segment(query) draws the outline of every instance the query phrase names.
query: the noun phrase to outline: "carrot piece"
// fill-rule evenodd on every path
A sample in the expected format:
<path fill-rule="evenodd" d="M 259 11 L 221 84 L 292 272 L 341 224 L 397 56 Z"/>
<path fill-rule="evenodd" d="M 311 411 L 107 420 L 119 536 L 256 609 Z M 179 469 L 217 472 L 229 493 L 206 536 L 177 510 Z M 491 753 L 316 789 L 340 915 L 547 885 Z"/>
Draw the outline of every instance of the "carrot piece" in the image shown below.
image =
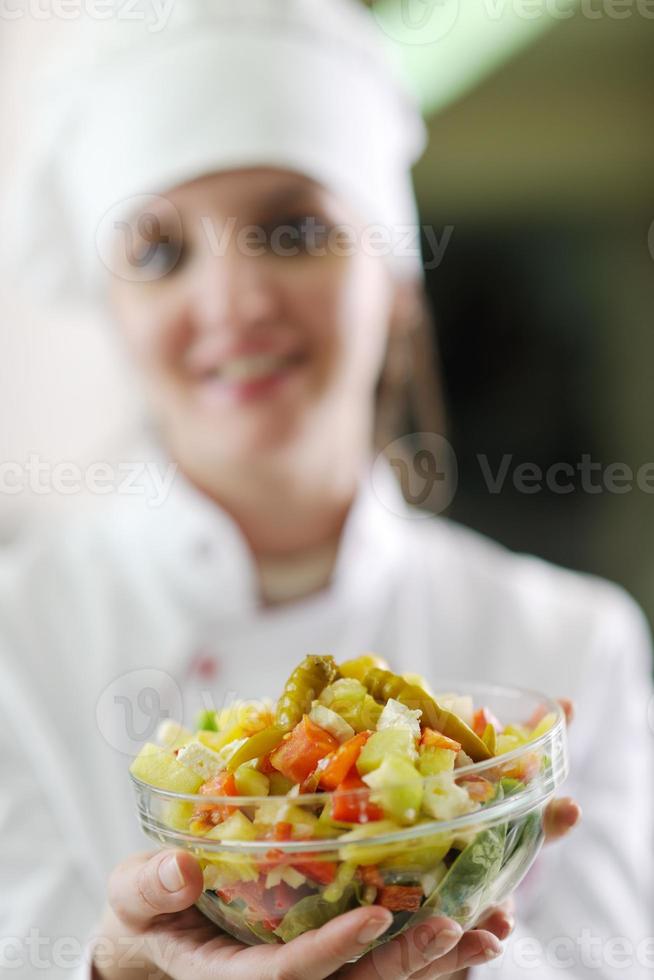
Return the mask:
<path fill-rule="evenodd" d="M 388 909 L 393 912 L 408 911 L 416 911 L 421 905 L 423 897 L 423 889 L 419 886 L 412 886 L 390 885 L 380 889 L 376 903 Z"/>
<path fill-rule="evenodd" d="M 486 802 L 494 796 L 496 789 L 493 783 L 483 777 L 476 775 L 469 775 L 457 780 L 458 785 L 466 790 L 471 800 L 479 802 Z"/>
<path fill-rule="evenodd" d="M 346 777 L 355 764 L 365 744 L 372 733 L 367 731 L 356 735 L 339 746 L 331 755 L 327 757 L 319 764 L 320 780 L 320 786 L 327 790 L 336 790 Z"/>
<path fill-rule="evenodd" d="M 273 766 L 286 777 L 296 783 L 302 784 L 314 770 L 321 759 L 330 754 L 338 747 L 338 742 L 332 735 L 313 723 L 309 717 L 305 715 L 302 720 L 283 741 L 278 748 L 271 753 L 270 760 Z"/>
<path fill-rule="evenodd" d="M 424 728 L 421 740 L 421 745 L 427 747 L 431 747 L 447 749 L 458 753 L 461 749 L 461 744 L 437 731 L 428 728 Z"/>

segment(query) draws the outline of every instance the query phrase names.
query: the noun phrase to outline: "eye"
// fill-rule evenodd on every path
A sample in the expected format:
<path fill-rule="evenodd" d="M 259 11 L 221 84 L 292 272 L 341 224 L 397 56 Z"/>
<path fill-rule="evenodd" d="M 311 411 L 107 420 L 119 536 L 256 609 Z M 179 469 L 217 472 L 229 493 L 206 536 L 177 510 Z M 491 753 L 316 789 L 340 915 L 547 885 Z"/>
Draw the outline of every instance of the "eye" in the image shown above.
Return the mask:
<path fill-rule="evenodd" d="M 188 249 L 181 240 L 163 240 L 150 244 L 147 268 L 150 279 L 157 279 L 171 276 L 178 273 L 184 265 L 188 255 Z"/>
<path fill-rule="evenodd" d="M 329 235 L 332 225 L 320 215 L 312 214 L 300 214 L 287 216 L 266 226 L 266 239 L 268 250 L 273 254 L 282 257 L 291 257 L 295 255 L 309 255 L 318 257 L 327 253 Z"/>
<path fill-rule="evenodd" d="M 179 270 L 186 257 L 186 247 L 178 232 L 169 230 L 159 222 L 158 218 L 151 214 L 142 214 L 133 223 L 117 222 L 115 228 L 119 238 L 119 253 L 122 257 L 122 271 L 124 276 L 135 281 L 147 282 L 163 278 Z"/>

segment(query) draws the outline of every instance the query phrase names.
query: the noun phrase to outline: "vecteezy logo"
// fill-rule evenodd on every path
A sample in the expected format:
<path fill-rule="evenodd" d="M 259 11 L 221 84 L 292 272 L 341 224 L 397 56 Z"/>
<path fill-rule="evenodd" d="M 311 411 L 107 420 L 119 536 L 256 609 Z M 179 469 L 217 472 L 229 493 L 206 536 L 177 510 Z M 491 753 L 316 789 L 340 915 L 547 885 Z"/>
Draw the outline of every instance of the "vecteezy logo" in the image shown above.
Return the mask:
<path fill-rule="evenodd" d="M 394 980 L 399 976 L 419 976 L 421 970 L 427 970 L 430 962 L 429 949 L 433 946 L 434 932 L 431 927 L 423 923 L 414 928 L 411 932 L 402 934 L 394 939 L 392 944 L 381 945 L 372 950 L 369 955 L 372 968 L 376 980 Z"/>
<path fill-rule="evenodd" d="M 394 40 L 405 44 L 422 45 L 435 43 L 446 37 L 454 28 L 458 20 L 460 9 L 460 0 L 400 0 L 396 2 L 383 0 L 372 5 L 373 12 L 382 30 Z"/>
<path fill-rule="evenodd" d="M 167 719 L 181 720 L 183 715 L 183 700 L 179 686 L 172 676 L 163 671 L 153 668 L 145 668 L 126 673 L 115 679 L 102 691 L 96 706 L 96 719 L 99 730 L 105 740 L 111 747 L 128 756 L 136 755 L 143 743 L 153 739 L 161 722 Z"/>
<path fill-rule="evenodd" d="M 415 494 L 412 490 L 411 483 L 410 462 L 401 457 L 390 458 L 391 465 L 398 473 L 404 496 L 411 505 L 418 506 L 424 505 L 429 499 L 434 490 L 436 484 L 446 479 L 446 474 L 439 469 L 437 457 L 430 451 L 425 449 L 421 449 L 416 452 L 412 462 L 413 468 L 418 477 L 423 480 L 423 487 Z"/>
<path fill-rule="evenodd" d="M 130 266 L 138 269 L 142 269 L 149 265 L 156 253 L 158 248 L 170 245 L 170 237 L 162 232 L 160 220 L 156 214 L 146 213 L 138 216 L 136 223 L 136 235 L 131 223 L 124 221 L 114 221 L 115 230 L 122 232 L 125 238 L 125 253 Z M 139 247 L 145 245 L 145 250 L 143 254 L 139 254 Z"/>
<path fill-rule="evenodd" d="M 395 440 L 380 453 L 374 463 L 371 477 L 373 490 L 378 498 L 387 509 L 399 516 L 421 519 L 443 511 L 450 505 L 456 492 L 458 480 L 458 466 L 453 448 L 445 438 L 435 433 L 414 433 Z M 397 486 L 388 473 L 389 465 L 401 487 L 403 500 L 397 495 Z M 408 510 L 404 505 L 404 501 L 412 505 Z"/>
<path fill-rule="evenodd" d="M 101 260 L 105 266 L 114 276 L 130 282 L 148 282 L 162 278 L 173 270 L 179 261 L 182 249 L 182 225 L 178 211 L 167 199 L 156 195 L 138 195 L 117 203 L 106 212 L 99 224 L 96 235 L 96 247 Z"/>

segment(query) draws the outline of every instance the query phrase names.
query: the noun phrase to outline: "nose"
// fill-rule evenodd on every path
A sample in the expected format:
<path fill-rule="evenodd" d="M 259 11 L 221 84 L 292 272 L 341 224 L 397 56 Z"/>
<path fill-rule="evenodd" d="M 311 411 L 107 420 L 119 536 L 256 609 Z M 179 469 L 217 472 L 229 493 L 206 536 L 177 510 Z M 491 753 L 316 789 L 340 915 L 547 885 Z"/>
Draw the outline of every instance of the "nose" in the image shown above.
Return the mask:
<path fill-rule="evenodd" d="M 279 303 L 278 292 L 266 264 L 260 256 L 244 254 L 235 247 L 224 254 L 206 256 L 197 268 L 193 283 L 194 311 L 197 328 L 205 333 L 219 329 L 246 330 L 268 323 L 275 316 Z"/>

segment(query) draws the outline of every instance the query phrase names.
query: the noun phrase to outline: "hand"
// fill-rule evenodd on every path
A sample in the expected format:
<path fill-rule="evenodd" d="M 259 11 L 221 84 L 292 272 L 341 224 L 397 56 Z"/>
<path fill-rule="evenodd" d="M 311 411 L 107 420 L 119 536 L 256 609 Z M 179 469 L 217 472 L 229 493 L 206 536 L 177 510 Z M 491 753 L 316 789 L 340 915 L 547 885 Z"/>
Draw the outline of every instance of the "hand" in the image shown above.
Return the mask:
<path fill-rule="evenodd" d="M 560 839 L 568 834 L 581 818 L 581 807 L 572 799 L 568 797 L 553 799 L 544 810 L 543 825 L 546 845 Z M 514 912 L 515 904 L 513 898 L 509 898 L 506 902 L 487 911 L 477 927 L 490 931 L 501 940 L 508 938 L 514 927 Z M 574 706 L 570 699 L 558 699 L 565 713 L 566 723 L 570 725 L 574 717 Z M 448 980 L 466 980 L 468 972 L 467 968 L 451 974 Z"/>
<path fill-rule="evenodd" d="M 372 952 L 353 965 L 347 964 L 388 928 L 393 918 L 387 910 L 373 906 L 352 911 L 284 946 L 245 946 L 218 930 L 193 906 L 203 889 L 203 874 L 195 857 L 184 851 L 137 855 L 120 865 L 110 877 L 109 900 L 94 958 L 95 980 L 186 980 L 190 975 L 196 980 L 324 980 L 329 977 L 345 980 L 422 980 L 464 980 L 469 967 L 484 963 L 501 954 L 501 941 L 509 937 L 514 925 L 512 899 L 487 911 L 475 928 L 464 933 L 456 922 L 444 917 L 434 917 Z M 546 843 L 562 838 L 572 829 L 582 815 L 579 805 L 569 797 L 550 801 L 543 820 Z M 574 709 L 570 701 L 560 700 L 570 724 Z"/>
<path fill-rule="evenodd" d="M 551 843 L 565 836 L 574 827 L 581 817 L 581 809 L 577 803 L 570 798 L 556 798 L 549 803 L 544 813 L 543 824 L 545 836 L 545 843 Z M 486 912 L 481 922 L 475 928 L 489 931 L 502 941 L 508 938 L 514 927 L 514 912 L 515 904 L 513 898 L 509 898 L 506 902 L 499 906 L 493 907 Z M 466 980 L 467 974 L 467 968 L 460 970 L 457 966 L 457 972 L 450 975 L 448 980 Z"/>
<path fill-rule="evenodd" d="M 419 971 L 425 980 L 448 975 L 451 971 L 487 961 L 501 952 L 500 942 L 490 929 L 478 928 L 464 934 L 458 924 L 443 917 L 435 917 L 371 953 L 352 966 L 347 964 L 390 926 L 393 916 L 385 909 L 373 906 L 352 911 L 334 920 L 319 930 L 309 932 L 285 946 L 262 945 L 248 948 L 218 930 L 193 905 L 203 889 L 202 870 L 193 855 L 183 851 L 166 851 L 134 856 L 116 869 L 110 879 L 109 903 L 94 956 L 94 967 L 96 980 L 150 980 L 166 978 L 178 980 L 314 980 L 336 977 L 346 980 L 407 980 Z"/>
<path fill-rule="evenodd" d="M 543 823 L 546 844 L 563 838 L 581 819 L 581 807 L 569 797 L 553 799 L 547 806 L 544 814 Z M 564 711 L 567 725 L 571 724 L 574 718 L 574 703 L 568 699 L 562 698 L 558 701 Z"/>

